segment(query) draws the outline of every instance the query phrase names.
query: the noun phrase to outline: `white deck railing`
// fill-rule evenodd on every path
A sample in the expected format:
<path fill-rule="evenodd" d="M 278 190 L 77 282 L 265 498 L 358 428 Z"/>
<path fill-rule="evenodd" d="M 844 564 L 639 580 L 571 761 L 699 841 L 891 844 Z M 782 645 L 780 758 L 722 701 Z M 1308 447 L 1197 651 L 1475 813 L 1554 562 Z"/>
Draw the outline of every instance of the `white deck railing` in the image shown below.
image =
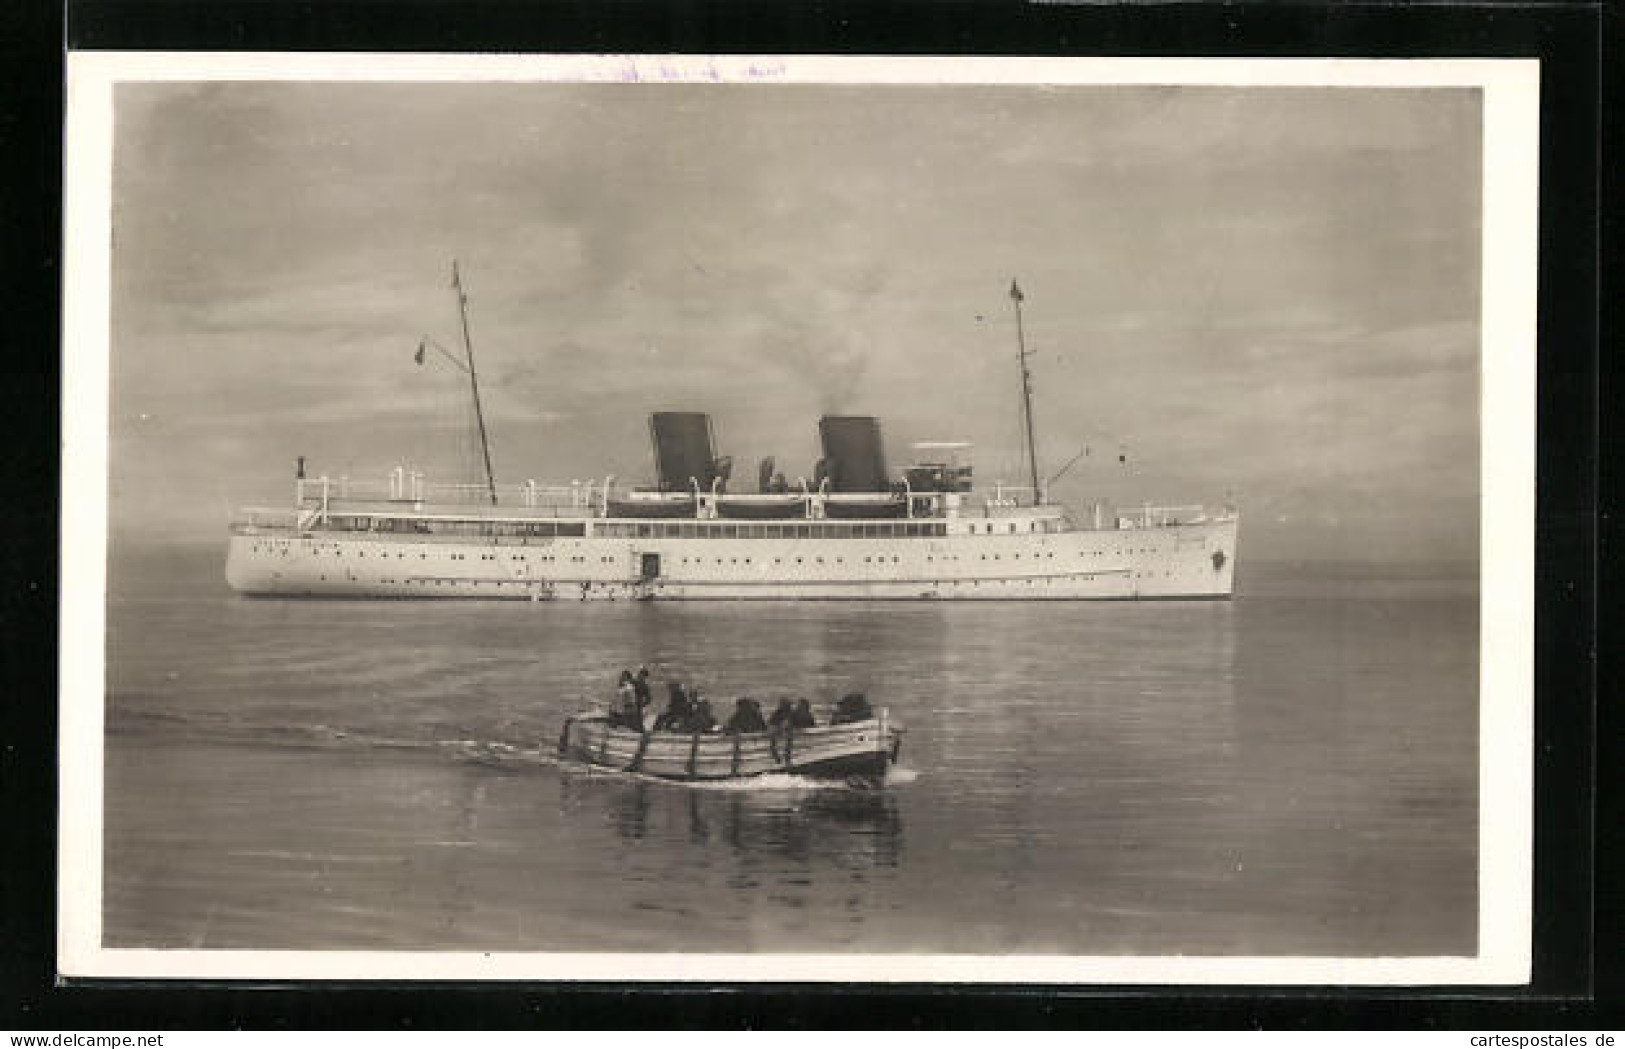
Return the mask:
<path fill-rule="evenodd" d="M 252 507 L 239 510 L 230 521 L 233 528 L 250 528 L 287 529 L 298 525 L 301 515 L 298 511 L 286 508 L 271 508 Z"/>
<path fill-rule="evenodd" d="M 1235 516 L 1234 511 L 1228 507 L 1219 512 L 1200 504 L 1193 504 L 1170 506 L 1156 506 L 1147 504 L 1138 508 L 1128 509 L 1119 508 L 1116 513 L 1118 529 L 1164 527 L 1176 525 L 1201 523 L 1217 520 L 1228 520 Z"/>
<path fill-rule="evenodd" d="M 542 515 L 574 519 L 609 516 L 609 501 L 632 493 L 616 487 L 614 476 L 549 486 L 532 481 L 495 486 L 496 503 L 491 486 L 474 483 L 430 483 L 421 472 L 397 466 L 382 482 L 327 476 L 296 479 L 297 526 L 303 528 L 336 512 L 417 515 L 432 507 L 456 507 L 458 516 L 478 517 Z M 914 495 L 929 495 L 934 503 L 930 517 L 951 517 L 967 514 L 989 517 L 1064 514 L 1064 507 L 1041 500 L 1031 487 L 998 484 L 978 491 L 980 498 L 954 493 L 914 493 L 905 486 L 902 494 L 910 517 L 917 516 Z M 1149 528 L 1234 519 L 1234 507 L 1217 510 L 1197 504 L 1108 509 L 1105 503 L 1093 503 L 1087 512 L 1093 528 Z M 743 503 L 780 501 L 798 494 L 793 490 L 787 493 L 726 495 L 696 492 L 697 517 L 716 516 L 715 503 L 719 498 Z M 811 492 L 803 486 L 800 496 L 807 500 L 807 517 L 822 518 L 825 501 L 858 503 L 887 496 L 833 495 L 823 485 Z M 238 523 L 266 527 L 296 523 L 290 510 L 243 510 Z"/>
<path fill-rule="evenodd" d="M 542 485 L 530 479 L 522 483 L 491 486 L 483 484 L 428 482 L 421 472 L 395 468 L 384 481 L 359 480 L 345 476 L 296 479 L 295 500 L 297 505 L 330 508 L 336 503 L 397 503 L 492 507 L 495 493 L 495 506 L 547 509 L 602 509 L 603 502 L 613 491 L 614 477 L 576 482 L 566 485 Z"/>

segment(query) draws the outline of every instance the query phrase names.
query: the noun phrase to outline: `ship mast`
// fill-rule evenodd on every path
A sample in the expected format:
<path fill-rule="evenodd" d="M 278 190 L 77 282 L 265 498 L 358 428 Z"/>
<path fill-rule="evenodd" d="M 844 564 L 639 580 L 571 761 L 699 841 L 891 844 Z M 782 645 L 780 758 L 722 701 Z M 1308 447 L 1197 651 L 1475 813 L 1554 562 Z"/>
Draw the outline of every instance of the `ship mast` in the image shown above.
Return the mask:
<path fill-rule="evenodd" d="M 1032 406 L 1031 376 L 1027 364 L 1028 352 L 1025 348 L 1021 306 L 1025 298 L 1014 278 L 1009 292 L 1014 308 L 1018 341 L 1018 362 L 1022 379 L 1023 416 L 1031 483 L 1035 505 L 1043 504 L 1044 498 L 1039 481 L 1039 471 L 1036 455 Z"/>
<path fill-rule="evenodd" d="M 458 264 L 454 257 L 453 262 L 453 287 L 457 294 L 465 354 L 478 427 L 490 501 L 495 506 L 498 500 L 480 397 L 467 315 L 467 296 L 462 286 Z"/>

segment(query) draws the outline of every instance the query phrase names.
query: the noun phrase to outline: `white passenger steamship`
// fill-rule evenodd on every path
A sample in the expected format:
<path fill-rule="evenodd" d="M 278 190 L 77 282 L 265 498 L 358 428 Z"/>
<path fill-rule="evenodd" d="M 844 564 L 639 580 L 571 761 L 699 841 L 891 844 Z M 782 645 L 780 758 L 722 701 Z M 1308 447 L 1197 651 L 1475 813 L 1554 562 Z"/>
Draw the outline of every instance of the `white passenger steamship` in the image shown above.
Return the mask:
<path fill-rule="evenodd" d="M 1027 353 L 1020 330 L 1021 293 L 1013 284 L 1028 440 L 1029 486 L 975 488 L 966 444 L 944 442 L 915 445 L 919 460 L 894 479 L 886 469 L 878 420 L 860 416 L 826 416 L 819 422 L 823 454 L 809 479 L 788 480 L 763 459 L 755 492 L 731 491 L 731 460 L 717 456 L 707 415 L 658 411 L 650 417 L 657 478 L 652 486 L 625 489 L 611 478 L 565 486 L 497 485 L 487 462 L 485 485 L 435 485 L 400 467 L 377 485 L 305 474 L 301 460 L 290 508 L 244 510 L 232 526 L 225 576 L 235 590 L 254 595 L 555 600 L 630 599 L 1224 599 L 1232 595 L 1238 518 L 1233 508 L 1143 506 L 1127 513 L 1095 503 L 1081 519 L 1046 498 L 1033 453 Z M 478 391 L 464 313 L 464 357 L 478 414 Z M 467 301 L 454 272 L 460 307 Z"/>

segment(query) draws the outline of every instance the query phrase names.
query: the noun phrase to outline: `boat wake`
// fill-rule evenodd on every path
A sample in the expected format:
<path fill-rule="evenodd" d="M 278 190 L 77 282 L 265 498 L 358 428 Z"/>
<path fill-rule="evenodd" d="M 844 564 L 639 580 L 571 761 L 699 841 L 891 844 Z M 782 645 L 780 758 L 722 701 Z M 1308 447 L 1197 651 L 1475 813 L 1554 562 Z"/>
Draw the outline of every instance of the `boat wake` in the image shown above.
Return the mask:
<path fill-rule="evenodd" d="M 566 759 L 558 762 L 561 771 L 586 778 L 601 778 L 646 783 L 683 790 L 720 793 L 781 794 L 798 794 L 840 792 L 856 793 L 877 791 L 914 782 L 917 778 L 917 770 L 901 767 L 891 768 L 883 777 L 853 776 L 841 780 L 785 773 L 769 773 L 749 777 L 707 780 L 682 780 L 608 768 Z"/>
<path fill-rule="evenodd" d="M 396 731 L 382 732 L 361 727 L 309 722 L 252 719 L 216 712 L 120 711 L 109 719 L 109 732 L 134 739 L 148 738 L 191 739 L 224 744 L 302 750 L 345 750 L 432 753 L 491 766 L 553 766 L 559 764 L 555 748 L 541 738 L 524 744 L 496 738 L 447 738 L 435 730 L 444 726 L 423 725 L 421 735 L 402 734 L 414 727 L 408 723 L 392 726 Z"/>

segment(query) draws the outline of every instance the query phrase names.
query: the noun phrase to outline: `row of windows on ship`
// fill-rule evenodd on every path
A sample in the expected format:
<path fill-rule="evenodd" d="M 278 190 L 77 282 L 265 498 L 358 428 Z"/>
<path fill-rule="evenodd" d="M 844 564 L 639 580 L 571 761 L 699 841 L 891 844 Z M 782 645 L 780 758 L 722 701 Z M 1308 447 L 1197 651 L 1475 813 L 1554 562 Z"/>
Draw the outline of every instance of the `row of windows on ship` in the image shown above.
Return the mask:
<path fill-rule="evenodd" d="M 760 538 L 764 539 L 811 538 L 878 538 L 946 536 L 945 522 L 917 521 L 756 523 L 684 521 L 676 522 L 621 522 L 597 524 L 593 534 L 613 538 Z M 452 521 L 354 516 L 332 516 L 328 524 L 333 530 L 415 534 L 526 537 L 584 537 L 585 523 L 577 521 L 510 522 L 502 521 Z M 1055 518 L 1033 520 L 972 522 L 967 527 L 969 534 L 1055 533 L 1063 530 L 1063 523 Z"/>
<path fill-rule="evenodd" d="M 253 552 L 274 551 L 286 557 L 292 552 L 288 543 L 254 543 Z M 585 564 L 589 559 L 583 555 L 570 556 L 538 555 L 537 560 L 544 563 L 562 562 Z M 900 557 L 896 555 L 863 556 L 862 563 L 900 563 Z M 928 563 L 961 561 L 959 554 L 928 555 L 924 559 Z M 1112 556 L 1111 552 L 1101 549 L 1078 551 L 1078 557 Z M 813 563 L 826 564 L 824 556 L 806 558 L 797 556 L 792 559 L 795 564 Z M 729 557 L 725 563 L 750 565 L 755 563 L 751 557 Z M 1035 560 L 1056 558 L 1053 551 L 1030 553 L 1030 558 Z M 681 563 L 699 565 L 707 562 L 703 557 L 681 557 Z M 621 559 L 616 556 L 600 556 L 595 560 L 604 564 L 617 564 Z M 983 553 L 978 556 L 981 561 L 1001 561 L 1002 555 Z M 336 545 L 326 552 L 337 558 L 345 556 L 345 549 Z M 447 559 L 455 561 L 467 560 L 470 555 L 463 553 L 450 553 Z M 495 562 L 501 559 L 495 554 L 478 554 L 478 560 Z M 529 555 L 507 554 L 509 561 L 530 561 Z M 373 555 L 386 561 L 392 554 L 386 550 Z M 396 551 L 392 555 L 399 560 L 408 556 L 405 551 Z M 788 559 L 774 556 L 772 564 L 784 564 Z M 845 558 L 836 556 L 830 560 L 837 564 L 845 564 Z M 367 558 L 367 550 L 356 551 L 357 558 Z M 1022 560 L 1022 553 L 1010 554 L 1011 560 Z M 427 560 L 428 552 L 418 552 L 418 558 Z M 1154 553 L 1154 550 L 1137 550 L 1129 553 Z M 724 564 L 724 558 L 714 558 L 715 564 Z M 311 552 L 320 555 L 324 551 L 319 547 Z"/>

